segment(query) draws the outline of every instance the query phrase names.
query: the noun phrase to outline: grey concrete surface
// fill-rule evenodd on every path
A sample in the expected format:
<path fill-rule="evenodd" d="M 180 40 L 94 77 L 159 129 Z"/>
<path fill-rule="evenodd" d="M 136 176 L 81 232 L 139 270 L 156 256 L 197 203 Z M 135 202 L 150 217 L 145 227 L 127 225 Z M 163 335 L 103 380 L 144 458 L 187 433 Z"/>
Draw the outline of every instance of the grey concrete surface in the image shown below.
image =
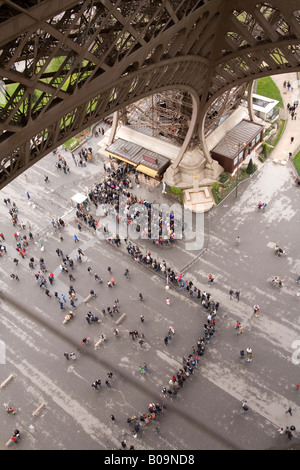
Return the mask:
<path fill-rule="evenodd" d="M 0 289 L 4 296 L 0 301 L 0 339 L 6 344 L 6 363 L 0 365 L 0 382 L 13 373 L 14 380 L 0 391 L 2 403 L 9 401 L 17 410 L 16 416 L 8 416 L 3 407 L 0 434 L 2 449 L 16 426 L 21 431 L 22 439 L 13 449 L 118 450 L 123 439 L 138 450 L 192 450 L 288 448 L 291 444 L 285 436 L 279 436 L 277 428 L 293 425 L 299 428 L 298 392 L 294 386 L 300 381 L 298 365 L 293 363 L 293 342 L 299 339 L 299 299 L 295 280 L 299 274 L 299 189 L 294 185 L 290 166 L 276 166 L 270 161 L 248 182 L 239 186 L 238 197 L 233 193 L 205 218 L 205 250 L 189 251 L 181 240 L 172 247 L 159 247 L 143 240 L 138 244 L 180 272 L 184 268 L 184 278 L 190 279 L 202 290 L 209 290 L 215 300 L 220 301 L 215 334 L 195 372 L 187 381 L 173 402 L 166 401 L 167 407 L 155 422 L 151 422 L 134 438 L 126 417 L 147 411 L 148 403 L 162 401 L 161 390 L 181 365 L 181 357 L 190 353 L 193 345 L 202 334 L 207 315 L 196 300 L 188 298 L 184 292 L 165 288 L 165 280 L 150 269 L 136 263 L 127 255 L 124 242 L 119 249 L 97 239 L 89 229 L 79 234 L 80 243 L 75 245 L 73 236 L 77 231 L 70 199 L 77 192 L 91 186 L 104 173 L 101 158 L 95 159 L 84 168 L 75 167 L 70 154 L 62 151 L 72 171 L 67 176 L 55 169 L 56 156 L 50 155 L 1 192 L 0 209 L 0 231 L 4 233 L 8 254 L 0 258 Z M 74 320 L 69 324 L 63 325 L 64 314 L 54 299 L 49 297 L 35 284 L 33 273 L 28 266 L 28 256 L 44 257 L 48 270 L 56 272 L 56 280 L 50 291 L 67 292 L 69 284 L 67 277 L 58 271 L 59 259 L 55 252 L 57 246 L 73 257 L 79 245 L 85 254 L 82 263 L 75 263 L 74 286 L 79 298 Z M 7 207 L 2 202 L 6 196 L 15 201 L 19 210 L 19 220 L 31 225 L 35 240 L 29 244 L 27 257 L 16 268 L 12 260 L 15 255 L 14 229 L 11 225 Z M 102 317 L 101 308 L 111 306 L 116 298 L 120 299 L 120 314 L 126 312 L 126 319 L 119 325 L 120 337 L 114 338 L 115 318 Z M 96 283 L 86 270 L 89 265 L 106 281 L 108 264 L 112 267 L 117 286 L 113 289 Z M 151 201 L 164 201 L 160 186 L 155 189 L 142 185 L 137 190 Z M 63 217 L 67 224 L 63 231 L 64 241 L 60 243 L 57 232 L 51 226 L 51 217 Z M 239 350 L 251 346 L 254 354 L 253 363 L 239 360 Z M 146 336 L 146 344 L 142 347 L 127 334 L 134 328 Z M 272 275 L 278 275 L 285 279 L 283 289 L 276 289 L 266 280 Z M 100 317 L 101 324 L 88 325 L 84 317 L 89 309 Z M 83 336 L 90 336 L 91 342 L 84 355 L 77 350 Z M 274 255 L 274 245 L 277 241 L 287 252 L 287 257 L 279 258 Z M 166 347 L 163 340 L 170 324 L 175 328 L 175 335 Z M 85 305 L 83 300 L 91 288 L 95 288 L 98 298 Z M 109 339 L 95 352 L 93 346 L 103 332 Z M 111 389 L 105 386 L 106 373 L 111 370 L 115 374 Z M 65 360 L 63 353 L 76 349 L 76 362 Z M 241 291 L 240 301 L 229 298 L 229 288 Z M 98 392 L 91 388 L 91 383 L 98 378 L 102 380 L 102 389 Z M 242 415 L 241 399 L 247 397 L 250 411 Z M 236 336 L 235 322 L 241 321 L 245 333 Z M 139 367 L 144 361 L 149 365 L 149 372 L 144 375 L 139 372 Z M 258 303 L 262 311 L 258 319 L 253 316 L 253 306 Z M 43 402 L 47 406 L 34 418 L 31 413 Z M 258 200 L 267 202 L 266 212 L 257 211 Z M 211 286 L 207 285 L 208 272 L 213 272 L 216 282 Z M 11 272 L 19 273 L 20 283 L 9 278 Z M 130 269 L 130 281 L 126 280 L 123 274 L 126 267 Z M 236 235 L 241 237 L 240 247 L 235 246 Z M 138 301 L 139 292 L 143 293 L 145 302 Z M 284 413 L 290 405 L 294 416 Z M 45 251 L 41 252 L 39 239 L 43 240 Z M 296 431 L 292 443 L 298 443 L 298 435 Z M 46 173 L 50 180 L 49 186 L 44 183 Z M 112 412 L 116 418 L 115 424 L 109 419 Z M 171 300 L 171 307 L 165 301 L 167 294 Z M 161 434 L 154 433 L 158 422 Z M 140 322 L 140 314 L 145 315 L 145 323 Z M 92 139 L 91 145 L 96 149 L 96 140 Z M 30 194 L 30 206 L 25 192 Z"/>

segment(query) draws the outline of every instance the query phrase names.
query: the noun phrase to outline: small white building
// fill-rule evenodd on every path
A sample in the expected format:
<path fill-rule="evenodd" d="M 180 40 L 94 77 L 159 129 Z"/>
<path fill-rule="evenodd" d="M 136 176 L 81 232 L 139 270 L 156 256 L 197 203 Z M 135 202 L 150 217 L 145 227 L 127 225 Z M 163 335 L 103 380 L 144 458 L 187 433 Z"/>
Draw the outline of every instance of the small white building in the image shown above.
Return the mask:
<path fill-rule="evenodd" d="M 88 211 L 89 209 L 88 197 L 85 195 L 81 193 L 76 193 L 71 199 L 72 203 L 74 208 L 78 207 L 78 205 L 82 207 L 83 209 Z"/>
<path fill-rule="evenodd" d="M 277 106 L 279 102 L 279 101 L 263 96 L 255 94 L 253 94 L 253 109 L 255 113 L 257 116 L 265 121 L 271 121 L 271 122 L 278 118 L 279 112 L 279 110 Z"/>

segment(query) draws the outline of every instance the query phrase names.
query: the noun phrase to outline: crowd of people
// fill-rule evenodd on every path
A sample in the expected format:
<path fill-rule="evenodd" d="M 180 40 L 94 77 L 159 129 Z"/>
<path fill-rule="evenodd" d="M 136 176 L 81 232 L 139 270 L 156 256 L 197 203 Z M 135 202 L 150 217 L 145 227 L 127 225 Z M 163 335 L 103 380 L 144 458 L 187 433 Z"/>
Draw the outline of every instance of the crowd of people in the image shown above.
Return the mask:
<path fill-rule="evenodd" d="M 138 175 L 135 169 L 124 163 L 118 165 L 112 164 L 105 166 L 106 173 L 102 181 L 94 184 L 88 193 L 90 203 L 96 207 L 103 207 L 105 219 L 108 215 L 115 222 L 119 223 L 122 218 L 128 226 L 135 223 L 135 230 L 145 239 L 152 239 L 153 243 L 162 245 L 173 244 L 175 240 L 176 231 L 182 230 L 182 221 L 171 211 L 165 214 L 150 202 L 144 199 L 140 199 L 132 193 L 132 185 L 130 174 L 132 172 L 138 184 Z M 99 224 L 90 213 L 86 214 L 79 205 L 77 208 L 77 217 L 94 228 L 104 232 L 105 238 L 109 239 L 113 237 L 117 245 L 121 240 L 113 234 L 108 226 Z"/>
<path fill-rule="evenodd" d="M 164 259 L 160 260 L 153 256 L 149 250 L 142 252 L 139 246 L 126 239 L 125 244 L 127 253 L 135 262 L 139 263 L 161 275 L 169 288 L 173 288 L 198 302 L 205 313 L 205 321 L 196 344 L 182 358 L 182 364 L 169 378 L 167 383 L 161 390 L 162 403 L 150 403 L 146 411 L 127 418 L 127 423 L 132 429 L 132 434 L 135 439 L 139 432 L 151 423 L 155 423 L 155 431 L 160 434 L 157 423 L 160 416 L 167 407 L 165 400 L 174 401 L 183 386 L 196 371 L 205 353 L 207 346 L 216 334 L 216 318 L 220 306 L 219 302 L 212 298 L 211 294 L 171 266 L 168 266 Z M 111 215 L 118 219 L 120 215 L 126 219 L 129 225 L 135 220 L 141 221 L 140 214 L 136 211 L 131 212 L 130 208 L 136 203 L 143 204 L 147 211 L 147 220 L 136 225 L 136 231 L 143 230 L 146 226 L 149 233 L 142 233 L 155 243 L 162 244 L 173 243 L 176 230 L 176 223 L 182 224 L 171 213 L 164 219 L 162 213 L 156 213 L 159 230 L 159 237 L 152 240 L 151 225 L 149 221 L 153 221 L 152 205 L 149 201 L 137 198 L 132 192 L 132 185 L 129 175 L 129 169 L 126 164 L 121 164 L 117 168 L 107 169 L 102 182 L 95 184 L 88 194 L 90 202 L 96 208 L 104 204 L 107 211 L 107 203 L 111 206 Z M 45 260 L 42 256 L 38 261 L 31 256 L 29 260 L 29 266 L 33 271 L 38 265 L 38 270 L 34 274 L 35 281 L 48 297 L 53 297 L 48 284 L 55 285 L 53 273 L 45 274 L 48 272 Z M 62 248 L 57 248 L 56 253 L 60 260 L 60 271 L 69 277 L 70 282 L 75 281 L 72 273 L 76 263 L 80 263 L 84 253 L 78 248 L 78 253 L 75 260 L 64 254 Z M 76 218 L 77 228 L 80 233 L 84 225 L 96 231 L 99 227 L 99 222 L 96 217 L 82 207 L 78 205 L 76 209 Z M 30 225 L 26 225 L 21 228 L 28 228 L 28 236 L 15 231 L 16 251 L 23 259 L 28 257 L 27 250 L 29 245 L 33 238 Z M 9 214 L 14 228 L 18 222 L 18 207 L 7 198 L 4 202 L 9 208 Z M 59 218 L 50 220 L 52 225 L 59 235 L 59 240 L 64 241 L 61 231 L 65 226 L 64 220 Z M 117 236 L 112 236 L 108 228 L 104 226 L 99 229 L 107 232 L 106 241 L 121 247 L 121 239 Z M 69 285 L 69 304 L 72 309 L 76 309 L 76 292 L 73 285 Z M 174 341 L 175 329 L 170 327 L 168 333 L 162 338 L 165 346 Z M 58 302 L 60 309 L 66 309 L 67 300 L 64 295 L 55 292 L 54 297 Z M 117 299 L 112 308 L 102 309 L 103 317 L 108 313 L 111 317 L 115 312 L 119 313 L 118 308 L 119 301 Z M 100 319 L 89 310 L 86 314 L 86 321 L 90 326 L 93 322 L 100 323 Z M 128 333 L 135 339 L 141 340 L 141 347 L 144 343 L 144 337 L 135 330 Z M 74 318 L 74 311 L 68 308 L 68 312 L 64 319 L 64 323 L 68 322 Z M 92 385 L 93 390 L 101 390 L 101 379 L 97 379 Z M 74 352 L 64 354 L 67 359 L 77 359 Z M 213 285 L 214 279 L 210 272 L 207 277 L 208 285 Z M 147 374 L 148 368 L 145 364 L 139 368 L 142 374 Z M 103 284 L 102 280 L 96 273 L 92 273 L 96 282 Z M 252 350 L 247 351 L 247 362 L 252 361 Z M 64 159 L 58 159 L 61 168 L 65 173 Z M 235 295 L 239 301 L 239 292 L 230 291 L 230 296 Z M 117 337 L 119 332 L 118 328 L 113 328 L 113 334 Z M 169 226 L 168 239 L 162 236 Z M 108 287 L 114 287 L 113 277 L 108 283 Z M 1 245 L 0 253 L 6 253 L 6 247 Z M 127 268 L 124 275 L 130 281 L 129 271 Z M 13 273 L 10 278 L 19 280 L 18 275 Z M 126 441 L 122 441 L 122 449 L 127 447 Z M 105 382 L 106 386 L 110 387 L 109 377 Z M 111 415 L 112 422 L 116 421 L 115 415 Z M 5 241 L 4 234 L 0 233 L 0 238 Z M 18 266 L 18 259 L 14 258 L 14 264 Z M 140 300 L 144 300 L 142 293 L 139 293 Z M 95 292 L 91 290 L 90 294 L 96 296 Z M 141 315 L 142 324 L 145 318 Z M 103 341 L 107 338 L 102 335 Z M 86 158 L 81 154 L 82 160 Z"/>
<path fill-rule="evenodd" d="M 182 291 L 186 292 L 189 297 L 194 297 L 207 313 L 207 318 L 203 328 L 203 332 L 187 357 L 183 357 L 182 367 L 172 376 L 168 384 L 161 392 L 163 400 L 167 399 L 171 401 L 177 397 L 178 392 L 189 376 L 193 374 L 197 368 L 201 357 L 204 355 L 206 346 L 215 334 L 215 319 L 219 304 L 211 299 L 210 292 L 202 291 L 191 281 L 184 278 L 183 274 L 179 274 L 166 264 L 165 260 L 160 262 L 152 257 L 150 252 L 142 254 L 139 248 L 127 240 L 127 253 L 137 262 L 142 263 L 158 272 L 166 279 L 169 284 Z M 55 286 L 54 273 L 48 272 L 46 261 L 42 255 L 37 261 L 31 255 L 29 259 L 29 267 L 34 271 L 34 278 L 36 283 L 45 293 L 48 297 L 52 297 L 49 284 Z M 147 412 L 141 413 L 139 419 L 135 416 L 130 419 L 133 437 L 136 437 L 138 432 L 155 420 L 156 426 L 159 416 L 167 405 L 155 403 L 149 405 Z M 72 273 L 76 265 L 84 254 L 78 247 L 78 254 L 75 260 L 63 253 L 63 249 L 59 247 L 55 251 L 60 260 L 60 269 L 70 280 L 75 280 Z M 15 232 L 16 249 L 22 257 L 26 257 L 28 252 L 21 254 L 20 249 L 27 249 L 29 243 L 33 238 L 22 235 L 18 232 Z M 51 219 L 52 227 L 60 234 L 65 225 L 63 218 Z M 67 300 L 65 295 L 54 292 L 54 298 L 62 309 L 66 308 Z M 75 309 L 77 299 L 74 287 L 69 285 L 69 305 Z M 102 309 L 103 317 L 107 313 L 112 316 L 118 309 L 120 300 L 116 299 L 112 308 Z M 86 319 L 89 324 L 93 322 L 100 322 L 99 318 L 90 311 L 86 313 Z M 175 332 L 174 328 L 170 327 L 167 336 L 163 337 L 166 345 L 174 338 Z M 139 334 L 136 330 L 130 333 L 133 339 L 138 339 L 143 345 L 145 341 L 144 334 Z M 74 311 L 69 309 L 64 318 L 64 324 L 74 318 Z M 86 223 L 93 228 L 89 221 L 94 220 L 90 214 L 81 211 L 82 217 L 86 217 Z M 75 360 L 77 355 L 73 352 L 69 353 L 64 352 L 65 358 Z M 101 380 L 97 379 L 92 386 L 97 389 L 101 389 Z M 147 373 L 148 369 L 146 365 L 139 369 L 143 374 Z M 125 269 L 124 277 L 129 280 L 129 270 Z M 93 273 L 96 281 L 103 283 L 101 278 Z M 118 335 L 118 329 L 114 327 L 114 335 Z M 77 208 L 76 218 L 78 218 L 80 209 Z M 92 200 L 95 196 L 94 192 L 90 195 Z M 140 300 L 144 300 L 143 295 L 140 293 Z M 141 323 L 145 320 L 141 314 Z M 92 270 L 90 266 L 88 270 L 91 274 Z M 14 203 L 15 211 L 18 211 Z M 207 282 L 211 282 L 210 277 Z M 35 270 L 38 265 L 38 271 Z"/>

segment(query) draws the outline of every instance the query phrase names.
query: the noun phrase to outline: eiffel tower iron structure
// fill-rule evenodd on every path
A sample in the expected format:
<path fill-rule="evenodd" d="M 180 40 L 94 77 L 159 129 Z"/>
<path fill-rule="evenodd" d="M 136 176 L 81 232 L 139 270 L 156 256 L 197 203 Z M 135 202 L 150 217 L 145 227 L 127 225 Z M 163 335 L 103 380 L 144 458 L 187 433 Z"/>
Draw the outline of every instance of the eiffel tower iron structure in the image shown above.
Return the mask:
<path fill-rule="evenodd" d="M 300 0 L 273 0 L 266 2 L 254 0 L 26 0 L 0 0 L 0 189 L 54 149 L 89 126 L 147 96 L 176 89 L 190 95 L 192 106 L 190 124 L 173 166 L 177 167 L 192 138 L 197 134 L 208 165 L 212 162 L 205 141 L 205 136 L 209 127 L 240 100 L 246 87 L 251 91 L 255 79 L 276 74 L 300 71 Z"/>

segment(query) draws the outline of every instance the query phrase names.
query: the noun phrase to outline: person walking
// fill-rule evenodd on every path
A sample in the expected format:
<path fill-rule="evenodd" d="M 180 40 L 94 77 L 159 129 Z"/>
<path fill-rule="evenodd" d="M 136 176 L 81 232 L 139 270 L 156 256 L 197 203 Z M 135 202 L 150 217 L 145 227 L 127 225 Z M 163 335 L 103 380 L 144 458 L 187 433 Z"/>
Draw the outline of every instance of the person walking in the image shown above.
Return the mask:
<path fill-rule="evenodd" d="M 290 406 L 286 411 L 285 413 L 287 413 L 285 414 L 289 413 L 291 417 L 292 415 L 292 409 Z"/>
<path fill-rule="evenodd" d="M 98 390 L 100 385 L 101 385 L 101 380 L 97 379 L 99 380 L 97 380 L 93 383 L 91 384 L 92 388 L 95 388 L 93 389 Z"/>
<path fill-rule="evenodd" d="M 252 362 L 253 358 L 253 353 L 251 348 L 247 348 L 246 350 L 247 354 L 247 361 L 248 363 Z"/>
<path fill-rule="evenodd" d="M 253 306 L 255 316 L 257 316 L 258 318 L 260 311 L 260 309 L 258 305 L 254 305 L 254 308 Z"/>
<path fill-rule="evenodd" d="M 244 397 L 242 400 L 242 413 L 244 414 L 249 411 L 249 409 L 247 405 L 247 401 Z"/>

